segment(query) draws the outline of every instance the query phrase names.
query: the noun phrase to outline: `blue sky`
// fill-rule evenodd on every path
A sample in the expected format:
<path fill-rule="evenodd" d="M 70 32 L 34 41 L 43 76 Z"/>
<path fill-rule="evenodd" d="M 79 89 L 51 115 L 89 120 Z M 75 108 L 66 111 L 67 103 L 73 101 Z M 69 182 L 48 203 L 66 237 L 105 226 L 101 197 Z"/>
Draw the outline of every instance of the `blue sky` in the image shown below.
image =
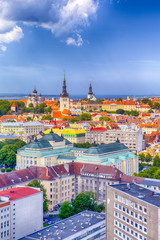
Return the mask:
<path fill-rule="evenodd" d="M 67 89 L 70 94 L 87 94 L 90 80 L 92 83 L 94 94 L 124 94 L 128 95 L 143 94 L 160 94 L 160 89 L 160 3 L 156 0 L 101 0 L 98 2 L 95 0 L 61 0 L 57 1 L 53 0 L 0 0 L 0 82 L 1 84 L 0 93 L 31 93 L 35 85 L 41 94 L 58 94 L 61 92 L 64 70 L 66 74 Z"/>

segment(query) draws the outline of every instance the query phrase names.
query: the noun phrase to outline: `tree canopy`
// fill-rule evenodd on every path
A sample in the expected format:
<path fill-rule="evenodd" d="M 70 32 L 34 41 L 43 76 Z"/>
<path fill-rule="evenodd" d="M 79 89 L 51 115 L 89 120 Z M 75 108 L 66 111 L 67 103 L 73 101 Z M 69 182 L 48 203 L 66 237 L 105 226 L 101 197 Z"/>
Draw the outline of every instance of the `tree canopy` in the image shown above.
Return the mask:
<path fill-rule="evenodd" d="M 64 219 L 68 217 L 76 214 L 85 210 L 88 210 L 100 212 L 105 210 L 105 207 L 103 203 L 102 204 L 98 204 L 97 202 L 97 198 L 96 193 L 95 193 L 91 191 L 87 191 L 82 193 L 81 193 L 77 195 L 75 199 L 74 199 L 72 203 L 67 201 L 62 204 L 60 208 L 59 215 L 60 219 Z"/>
<path fill-rule="evenodd" d="M 35 179 L 36 180 L 31 181 L 27 186 L 40 188 L 41 191 L 43 191 L 43 212 L 46 213 L 48 212 L 48 208 L 49 200 L 47 198 L 46 190 L 42 184 L 41 184 L 39 180 Z"/>

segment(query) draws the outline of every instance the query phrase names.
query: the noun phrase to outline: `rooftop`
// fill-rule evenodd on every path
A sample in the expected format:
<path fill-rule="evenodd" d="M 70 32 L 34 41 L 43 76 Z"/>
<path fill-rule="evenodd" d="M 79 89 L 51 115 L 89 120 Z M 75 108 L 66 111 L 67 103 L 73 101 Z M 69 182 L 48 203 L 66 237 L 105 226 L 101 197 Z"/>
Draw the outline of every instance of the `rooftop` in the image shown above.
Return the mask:
<path fill-rule="evenodd" d="M 16 188 L 9 189 L 2 191 L 0 191 L 0 196 L 5 196 L 9 197 L 9 200 L 12 201 L 26 197 L 40 192 L 40 191 L 30 187 L 18 187 Z"/>
<path fill-rule="evenodd" d="M 3 127 L 8 126 L 14 126 L 12 127 L 16 126 L 18 127 L 21 126 L 34 126 L 41 125 L 39 126 L 43 125 L 43 124 L 37 121 L 38 122 L 33 121 L 35 122 L 5 122 L 1 123 L 1 126 L 5 126 Z"/>
<path fill-rule="evenodd" d="M 97 145 L 95 144 L 84 152 L 85 155 L 90 154 L 88 155 L 92 154 L 95 155 L 96 153 L 96 155 L 108 153 L 127 150 L 129 149 L 123 144 L 118 141 L 115 141 L 117 142 L 107 144 Z"/>
<path fill-rule="evenodd" d="M 157 207 L 160 207 L 160 194 L 154 192 L 140 186 L 133 183 L 129 184 L 123 184 L 111 185 L 109 186 L 120 191 L 124 193 L 125 194 L 129 195 L 133 197 L 143 201 L 144 202 L 151 204 Z"/>
<path fill-rule="evenodd" d="M 83 231 L 83 235 L 82 239 L 90 235 L 94 232 L 93 228 L 89 230 L 89 228 L 95 225 L 96 223 L 95 232 L 103 228 L 105 228 L 105 214 L 89 211 L 85 211 L 80 213 L 54 224 L 47 227 L 42 230 L 28 236 L 29 237 L 21 238 L 24 240 L 35 239 L 44 239 L 48 240 L 52 239 L 56 240 L 61 239 L 76 239 L 77 233 L 81 234 L 81 231 Z M 96 225 L 99 224 L 99 226 Z"/>

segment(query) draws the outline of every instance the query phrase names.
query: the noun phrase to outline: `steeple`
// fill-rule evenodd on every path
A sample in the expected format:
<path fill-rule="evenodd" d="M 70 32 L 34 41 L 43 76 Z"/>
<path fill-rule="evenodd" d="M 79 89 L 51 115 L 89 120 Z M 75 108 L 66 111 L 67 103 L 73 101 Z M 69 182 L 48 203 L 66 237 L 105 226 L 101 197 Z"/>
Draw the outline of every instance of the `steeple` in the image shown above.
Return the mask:
<path fill-rule="evenodd" d="M 91 81 L 90 83 L 89 90 L 88 94 L 91 95 L 93 94 L 92 90 Z"/>
<path fill-rule="evenodd" d="M 61 97 L 69 97 L 69 95 L 66 90 L 66 85 L 65 72 L 64 75 L 63 86 L 62 90 Z"/>

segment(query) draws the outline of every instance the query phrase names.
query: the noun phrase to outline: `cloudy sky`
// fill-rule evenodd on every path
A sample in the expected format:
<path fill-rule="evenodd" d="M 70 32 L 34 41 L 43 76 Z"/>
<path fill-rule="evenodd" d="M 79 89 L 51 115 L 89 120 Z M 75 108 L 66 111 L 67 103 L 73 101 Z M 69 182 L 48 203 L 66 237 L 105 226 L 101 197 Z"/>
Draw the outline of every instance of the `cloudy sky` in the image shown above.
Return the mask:
<path fill-rule="evenodd" d="M 129 95 L 142 94 L 160 94 L 160 4 L 158 0 L 57 0 L 0 0 L 0 93 L 28 93 L 32 91 L 35 85 L 42 94 L 60 94 L 64 71 L 66 72 L 67 87 L 69 94 L 86 94 L 91 80 L 95 94 L 125 94 Z"/>

